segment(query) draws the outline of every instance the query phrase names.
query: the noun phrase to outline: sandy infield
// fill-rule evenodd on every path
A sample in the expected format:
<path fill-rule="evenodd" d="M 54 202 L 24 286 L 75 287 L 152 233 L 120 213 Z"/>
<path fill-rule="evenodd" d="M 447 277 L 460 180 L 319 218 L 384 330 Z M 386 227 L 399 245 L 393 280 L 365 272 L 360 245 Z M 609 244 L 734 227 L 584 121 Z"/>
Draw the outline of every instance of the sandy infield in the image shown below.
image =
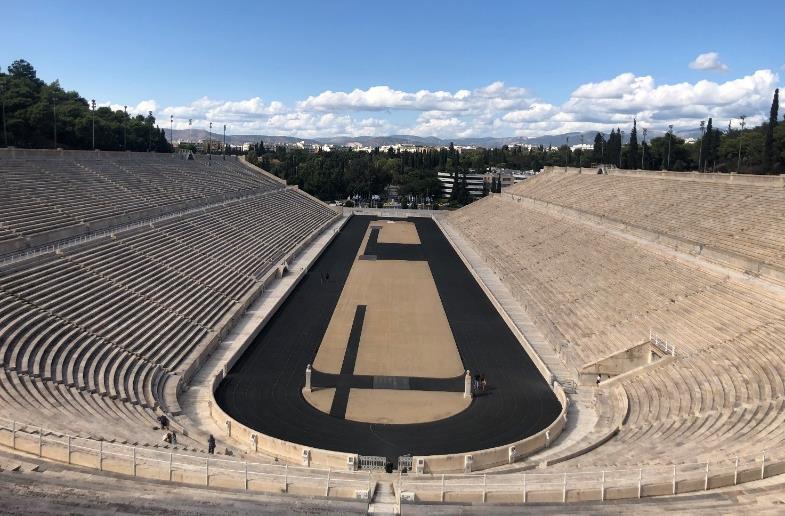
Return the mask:
<path fill-rule="evenodd" d="M 414 223 L 377 221 L 370 224 L 331 318 L 313 364 L 317 371 L 340 374 L 357 305 L 365 305 L 366 309 L 354 371 L 354 375 L 452 378 L 461 375 L 464 369 L 451 329 L 427 261 L 383 260 L 358 260 L 372 228 L 380 227 L 379 242 L 419 245 L 420 241 Z M 351 389 L 345 417 L 350 420 L 380 423 L 413 423 L 441 419 L 465 409 L 470 400 L 464 400 L 461 393 L 368 389 Z M 306 399 L 318 409 L 329 413 L 335 389 L 326 389 L 307 394 Z"/>
<path fill-rule="evenodd" d="M 391 243 L 419 245 L 421 242 L 414 223 L 402 221 L 379 221 L 372 224 L 372 226 L 379 226 L 380 230 L 377 242 L 382 243 Z"/>

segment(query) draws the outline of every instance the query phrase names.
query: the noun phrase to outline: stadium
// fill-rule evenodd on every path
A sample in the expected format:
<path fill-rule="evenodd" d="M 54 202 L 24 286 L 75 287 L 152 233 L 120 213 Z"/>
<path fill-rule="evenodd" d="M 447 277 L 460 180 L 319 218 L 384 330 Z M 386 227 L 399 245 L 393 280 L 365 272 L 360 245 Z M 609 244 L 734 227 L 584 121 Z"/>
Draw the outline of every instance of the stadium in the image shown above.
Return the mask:
<path fill-rule="evenodd" d="M 628 510 L 645 510 L 654 499 L 687 510 L 739 502 L 740 495 L 760 488 L 764 500 L 784 469 L 782 356 L 785 200 L 782 177 L 618 170 L 609 168 L 550 168 L 520 184 L 454 211 L 355 209 L 330 207 L 239 158 L 209 159 L 198 155 L 4 149 L 0 152 L 3 198 L 0 280 L 3 375 L 0 379 L 2 468 L 45 477 L 50 468 L 66 478 L 85 470 L 115 477 L 118 482 L 160 482 L 230 493 L 260 493 L 303 501 L 327 497 L 340 512 L 387 507 L 402 512 L 434 510 L 433 504 L 572 504 L 585 508 L 629 503 Z M 172 443 L 160 441 L 162 414 L 177 437 Z"/>
<path fill-rule="evenodd" d="M 785 65 L 775 2 L 691 4 L 602 3 L 582 10 L 572 2 L 298 2 L 180 3 L 143 1 L 130 3 L 6 2 L 0 36 L 0 514 L 310 514 L 476 515 L 541 514 L 782 514 L 785 506 L 785 119 L 778 103 Z"/>

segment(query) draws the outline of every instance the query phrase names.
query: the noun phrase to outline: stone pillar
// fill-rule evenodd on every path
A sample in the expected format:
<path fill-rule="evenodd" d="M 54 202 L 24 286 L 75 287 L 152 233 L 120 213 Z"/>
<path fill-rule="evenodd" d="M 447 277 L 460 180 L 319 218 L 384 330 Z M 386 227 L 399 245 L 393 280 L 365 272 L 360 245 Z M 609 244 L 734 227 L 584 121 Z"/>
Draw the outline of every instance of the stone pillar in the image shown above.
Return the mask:
<path fill-rule="evenodd" d="M 305 375 L 305 388 L 306 392 L 311 392 L 312 390 L 311 383 L 311 379 L 312 371 L 311 364 L 308 364 L 306 368 Z"/>
<path fill-rule="evenodd" d="M 472 379 L 470 371 L 466 369 L 464 380 L 464 398 L 472 398 Z"/>

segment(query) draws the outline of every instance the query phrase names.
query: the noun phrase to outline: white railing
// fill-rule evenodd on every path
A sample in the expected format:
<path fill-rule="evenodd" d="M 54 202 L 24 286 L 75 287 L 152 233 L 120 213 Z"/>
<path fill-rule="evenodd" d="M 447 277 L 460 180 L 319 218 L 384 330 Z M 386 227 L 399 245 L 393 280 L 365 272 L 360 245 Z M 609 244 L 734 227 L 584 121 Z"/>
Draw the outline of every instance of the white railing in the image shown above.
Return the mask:
<path fill-rule="evenodd" d="M 404 499 L 431 502 L 441 502 L 459 499 L 486 502 L 491 495 L 494 501 L 512 503 L 585 501 L 644 497 L 702 491 L 762 479 L 785 472 L 785 446 L 744 456 L 735 456 L 720 460 L 666 465 L 649 465 L 639 468 L 560 472 L 468 475 L 401 475 L 400 488 Z"/>
<path fill-rule="evenodd" d="M 36 426 L 0 418 L 0 445 L 53 461 L 138 477 L 200 485 L 225 487 L 237 489 L 287 493 L 295 485 L 298 492 L 322 496 L 335 496 L 354 499 L 360 491 L 367 498 L 371 484 L 371 473 L 338 471 L 289 465 L 246 461 L 207 454 L 189 453 L 122 444 L 76 436 Z"/>
<path fill-rule="evenodd" d="M 462 499 L 475 496 L 477 501 L 502 501 L 522 503 L 535 502 L 562 502 L 633 498 L 701 491 L 762 479 L 785 472 L 785 445 L 753 454 L 727 457 L 721 460 L 585 471 L 574 468 L 568 472 L 489 474 L 398 474 L 399 493 L 404 499 L 413 497 L 418 501 L 448 501 L 459 492 Z M 370 497 L 374 481 L 370 472 L 357 472 L 248 461 L 199 453 L 189 453 L 122 444 L 71 435 L 37 426 L 0 418 L 0 445 L 49 460 L 138 477 L 184 483 L 237 489 L 288 493 L 293 485 L 298 493 L 349 498 Z"/>
<path fill-rule="evenodd" d="M 671 344 L 665 339 L 659 337 L 654 331 L 650 329 L 650 333 L 649 338 L 650 343 L 660 349 L 665 353 L 670 355 L 674 357 L 676 356 L 676 350 L 675 345 Z"/>

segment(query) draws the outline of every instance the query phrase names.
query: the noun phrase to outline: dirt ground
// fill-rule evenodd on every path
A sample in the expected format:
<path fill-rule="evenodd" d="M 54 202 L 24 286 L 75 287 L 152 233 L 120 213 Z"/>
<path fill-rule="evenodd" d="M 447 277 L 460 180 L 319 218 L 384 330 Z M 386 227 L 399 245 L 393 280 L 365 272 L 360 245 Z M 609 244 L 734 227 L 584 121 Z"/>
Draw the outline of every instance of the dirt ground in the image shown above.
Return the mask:
<path fill-rule="evenodd" d="M 464 368 L 428 263 L 424 261 L 386 260 L 359 260 L 372 227 L 380 227 L 378 242 L 420 245 L 415 224 L 405 222 L 377 221 L 370 225 L 348 277 L 314 361 L 314 368 L 325 373 L 340 373 L 357 305 L 366 305 L 366 309 L 354 371 L 357 375 L 450 378 L 462 375 Z M 350 394 L 346 418 L 357 421 L 393 423 L 411 423 L 437 420 L 459 412 L 468 406 L 461 394 L 440 392 L 363 390 L 353 389 Z M 327 413 L 333 396 L 323 391 L 308 394 L 308 402 Z"/>
<path fill-rule="evenodd" d="M 435 392 L 375 389 L 351 389 L 345 418 L 355 421 L 385 424 L 405 424 L 422 423 L 446 418 L 465 410 L 471 402 L 471 398 L 464 398 L 462 393 L 450 392 Z"/>
<path fill-rule="evenodd" d="M 380 243 L 393 243 L 418 245 L 421 243 L 417 232 L 416 227 L 413 223 L 404 221 L 394 221 L 384 220 L 371 225 L 380 227 L 380 233 L 377 241 Z"/>

